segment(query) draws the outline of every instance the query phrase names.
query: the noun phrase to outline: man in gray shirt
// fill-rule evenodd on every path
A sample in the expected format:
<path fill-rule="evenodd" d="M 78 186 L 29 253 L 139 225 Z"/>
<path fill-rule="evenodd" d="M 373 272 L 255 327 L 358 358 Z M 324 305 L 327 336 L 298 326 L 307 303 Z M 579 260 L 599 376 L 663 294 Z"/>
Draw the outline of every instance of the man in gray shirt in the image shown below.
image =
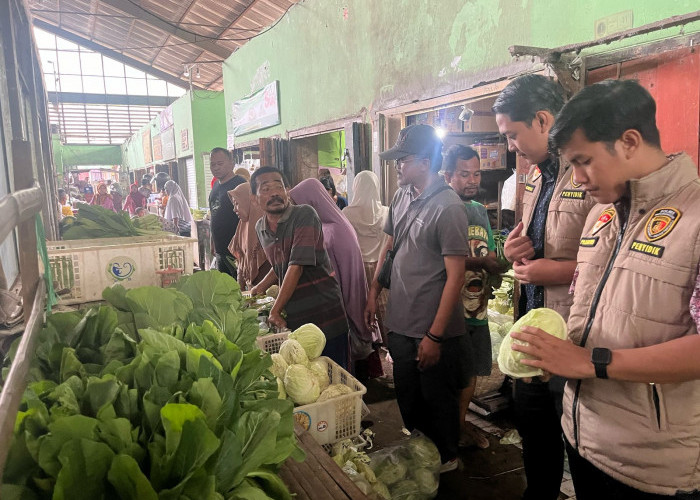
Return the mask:
<path fill-rule="evenodd" d="M 399 186 L 391 205 L 385 231 L 390 237 L 379 262 L 383 262 L 387 251 L 394 249 L 394 259 L 385 325 L 388 331 L 389 350 L 394 362 L 394 376 L 397 399 L 404 423 L 409 430 L 418 429 L 432 439 L 440 450 L 444 473 L 457 467 L 457 448 L 459 436 L 458 413 L 459 392 L 461 379 L 460 360 L 463 348 L 459 338 L 466 333 L 460 296 L 464 280 L 468 222 L 466 210 L 458 195 L 445 184 L 438 174 L 442 164 L 441 142 L 432 127 L 425 125 L 412 125 L 402 130 L 394 147 L 380 154 L 383 160 L 395 160 Z M 371 288 L 366 313 L 368 323 L 374 321 L 377 298 L 382 288 L 375 275 Z"/>

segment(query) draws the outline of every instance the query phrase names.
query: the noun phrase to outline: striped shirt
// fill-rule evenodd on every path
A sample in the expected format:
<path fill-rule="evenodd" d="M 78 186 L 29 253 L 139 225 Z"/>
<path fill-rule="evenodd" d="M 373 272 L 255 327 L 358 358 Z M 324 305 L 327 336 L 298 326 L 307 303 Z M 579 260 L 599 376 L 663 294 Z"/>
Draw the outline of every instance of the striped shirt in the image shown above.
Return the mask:
<path fill-rule="evenodd" d="M 265 216 L 256 223 L 256 231 L 264 251 L 278 278 L 280 287 L 290 265 L 302 265 L 302 273 L 295 291 L 285 307 L 288 327 L 293 330 L 306 323 L 316 324 L 325 334 L 328 339 L 347 333 L 348 327 L 340 287 L 334 275 L 324 244 L 321 222 L 315 210 L 309 205 L 290 205 L 279 220 L 276 232 L 271 232 Z"/>

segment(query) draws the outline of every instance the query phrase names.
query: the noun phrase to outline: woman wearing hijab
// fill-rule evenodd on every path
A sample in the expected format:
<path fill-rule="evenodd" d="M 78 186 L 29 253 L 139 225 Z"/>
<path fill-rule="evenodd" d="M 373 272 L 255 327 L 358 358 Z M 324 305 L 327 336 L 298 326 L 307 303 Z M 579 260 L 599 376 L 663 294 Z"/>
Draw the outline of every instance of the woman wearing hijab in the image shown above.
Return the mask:
<path fill-rule="evenodd" d="M 343 215 L 321 182 L 316 179 L 306 179 L 290 190 L 290 196 L 295 204 L 310 204 L 317 212 L 321 221 L 325 246 L 339 282 L 351 333 L 351 354 L 354 360 L 364 360 L 376 352 L 371 344 L 382 341 L 379 332 L 367 328 L 364 321 L 364 309 L 366 305 L 368 289 L 360 247 L 354 229 Z M 381 363 L 376 363 L 359 363 L 356 367 L 361 378 L 381 376 Z"/>
<path fill-rule="evenodd" d="M 107 187 L 105 183 L 99 183 L 97 187 L 97 194 L 92 198 L 91 205 L 97 205 L 101 206 L 106 209 L 111 210 L 116 212 L 117 210 L 115 209 L 112 197 L 107 191 Z"/>
<path fill-rule="evenodd" d="M 377 267 L 380 254 L 387 241 L 388 236 L 383 229 L 389 211 L 388 207 L 382 205 L 380 195 L 379 180 L 376 174 L 370 171 L 361 171 L 353 180 L 353 198 L 349 206 L 343 209 L 343 213 L 353 227 L 357 235 L 362 254 L 367 281 L 371 283 Z M 378 300 L 377 317 L 384 345 L 387 345 L 386 332 L 384 328 L 383 319 L 387 301 L 387 293 L 384 289 Z"/>
<path fill-rule="evenodd" d="M 146 208 L 146 199 L 143 195 L 139 190 L 139 185 L 135 183 L 130 185 L 130 193 L 127 197 L 123 206 L 123 210 L 128 211 L 131 216 L 136 215 L 136 210 L 140 208 Z"/>
<path fill-rule="evenodd" d="M 164 189 L 168 195 L 168 199 L 164 217 L 167 221 L 172 221 L 177 229 L 180 236 L 191 237 L 191 225 L 192 217 L 189 206 L 179 185 L 174 180 L 170 180 L 165 183 Z"/>
<path fill-rule="evenodd" d="M 252 203 L 252 194 L 250 184 L 246 182 L 239 185 L 228 193 L 235 211 L 240 219 L 234 236 L 228 248 L 231 253 L 236 259 L 238 263 L 238 281 L 242 289 L 250 290 L 255 285 L 259 283 L 267 274 L 271 268 L 258 238 L 255 227 L 256 223 L 265 214 L 257 205 Z"/>

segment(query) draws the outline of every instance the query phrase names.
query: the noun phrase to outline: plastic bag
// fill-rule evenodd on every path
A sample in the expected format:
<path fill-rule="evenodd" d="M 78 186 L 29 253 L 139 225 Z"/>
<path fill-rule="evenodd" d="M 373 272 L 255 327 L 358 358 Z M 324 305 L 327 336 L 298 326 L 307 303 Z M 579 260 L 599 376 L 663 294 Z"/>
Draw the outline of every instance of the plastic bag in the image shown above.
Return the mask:
<path fill-rule="evenodd" d="M 403 439 L 392 446 L 370 454 L 370 467 L 374 472 L 377 482 L 384 486 L 388 489 L 391 500 L 429 500 L 436 497 L 439 485 L 441 459 L 438 449 L 431 440 L 419 432 L 413 432 L 408 439 Z"/>

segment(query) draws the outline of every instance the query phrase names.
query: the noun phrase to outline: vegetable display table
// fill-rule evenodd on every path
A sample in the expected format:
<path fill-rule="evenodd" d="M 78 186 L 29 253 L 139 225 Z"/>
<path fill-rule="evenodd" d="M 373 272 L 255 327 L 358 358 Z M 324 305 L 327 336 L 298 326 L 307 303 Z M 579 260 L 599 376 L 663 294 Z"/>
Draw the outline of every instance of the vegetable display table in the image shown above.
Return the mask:
<path fill-rule="evenodd" d="M 289 489 L 291 493 L 296 494 L 297 500 L 365 500 L 369 499 L 360 490 L 331 458 L 321 445 L 317 443 L 310 433 L 304 430 L 297 424 L 295 430 L 300 446 L 306 454 L 306 458 L 304 462 L 299 463 L 290 458 L 278 473 Z"/>

